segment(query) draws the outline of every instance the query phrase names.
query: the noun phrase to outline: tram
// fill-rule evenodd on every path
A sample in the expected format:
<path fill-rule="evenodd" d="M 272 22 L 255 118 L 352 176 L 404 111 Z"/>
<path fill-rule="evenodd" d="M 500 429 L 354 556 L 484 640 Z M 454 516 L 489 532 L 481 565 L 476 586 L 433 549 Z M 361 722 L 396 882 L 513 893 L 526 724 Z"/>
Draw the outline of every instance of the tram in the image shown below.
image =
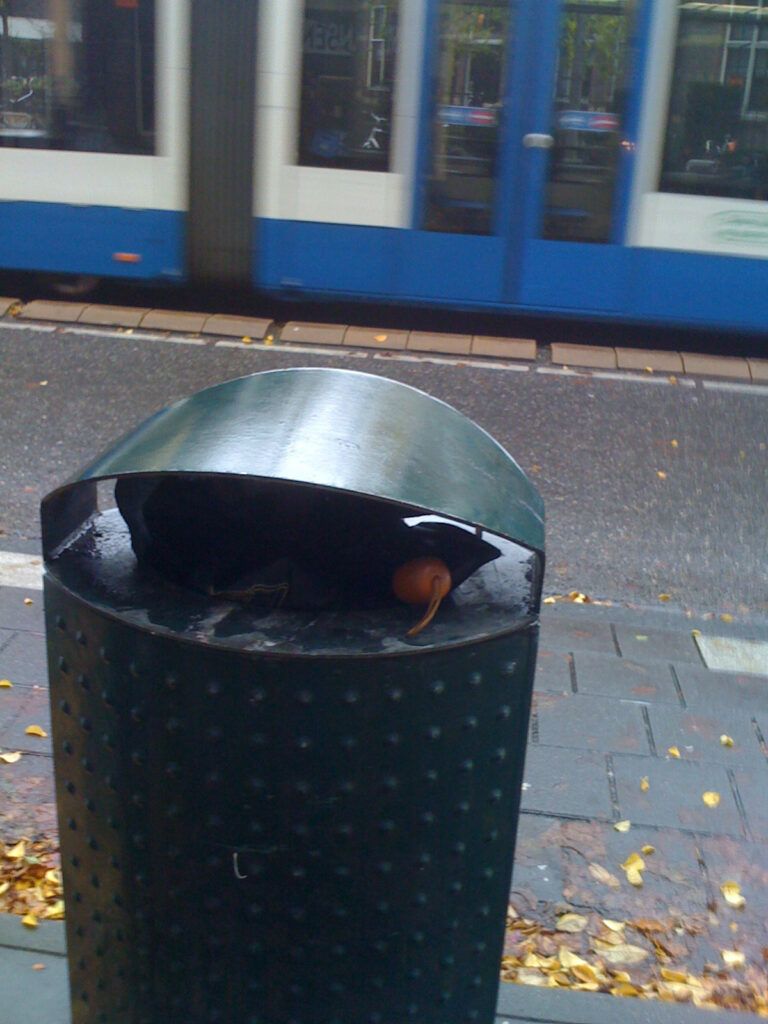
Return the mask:
<path fill-rule="evenodd" d="M 6 0 L 0 9 L 0 267 L 56 274 L 246 286 L 267 294 L 598 318 L 640 323 L 695 325 L 761 332 L 768 323 L 768 0 L 216 0 Z"/>

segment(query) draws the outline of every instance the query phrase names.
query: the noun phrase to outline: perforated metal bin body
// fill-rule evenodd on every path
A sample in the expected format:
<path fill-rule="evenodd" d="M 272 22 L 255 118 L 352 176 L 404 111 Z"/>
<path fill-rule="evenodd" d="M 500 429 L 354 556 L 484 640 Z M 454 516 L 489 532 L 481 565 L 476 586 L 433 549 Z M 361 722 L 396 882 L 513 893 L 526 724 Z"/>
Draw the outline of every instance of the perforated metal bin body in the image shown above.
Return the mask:
<path fill-rule="evenodd" d="M 514 462 L 488 435 L 447 406 L 399 383 L 346 371 L 296 370 L 253 375 L 198 394 L 148 421 L 43 503 L 45 594 L 54 748 L 74 1024 L 322 1024 L 492 1022 L 494 1018 L 534 669 L 543 559 L 541 500 Z M 430 514 L 480 530 L 501 552 L 452 593 L 429 628 L 409 639 L 414 610 L 396 603 L 375 609 L 256 612 L 170 584 L 137 568 L 127 528 L 116 510 L 95 509 L 95 481 L 135 474 L 195 474 L 232 482 L 267 477 L 293 488 L 328 488 L 385 499 L 411 515 Z"/>

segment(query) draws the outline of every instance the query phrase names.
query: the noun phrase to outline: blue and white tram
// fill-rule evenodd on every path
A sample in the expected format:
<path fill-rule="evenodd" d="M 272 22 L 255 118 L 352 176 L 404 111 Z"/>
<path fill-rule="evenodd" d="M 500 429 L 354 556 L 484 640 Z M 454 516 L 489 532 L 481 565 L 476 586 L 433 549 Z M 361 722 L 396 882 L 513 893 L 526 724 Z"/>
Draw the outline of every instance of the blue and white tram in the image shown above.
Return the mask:
<path fill-rule="evenodd" d="M 245 284 L 269 293 L 430 304 L 448 307 L 585 316 L 650 323 L 705 325 L 763 332 L 768 321 L 768 0 L 216 0 L 7 0 L 0 12 L 0 267 L 70 274 Z"/>

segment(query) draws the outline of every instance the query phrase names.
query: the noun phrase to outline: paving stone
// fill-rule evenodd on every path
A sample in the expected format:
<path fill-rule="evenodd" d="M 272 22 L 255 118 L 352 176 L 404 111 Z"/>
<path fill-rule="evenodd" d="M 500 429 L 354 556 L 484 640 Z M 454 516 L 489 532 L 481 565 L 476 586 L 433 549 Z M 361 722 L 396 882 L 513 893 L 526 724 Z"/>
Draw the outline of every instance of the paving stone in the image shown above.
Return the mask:
<path fill-rule="evenodd" d="M 738 790 L 747 820 L 752 839 L 757 840 L 768 840 L 768 765 L 762 770 L 756 771 L 752 769 L 742 768 L 733 769 L 732 775 Z M 763 862 L 765 867 L 765 856 Z"/>
<path fill-rule="evenodd" d="M 272 322 L 269 318 L 250 318 L 218 314 L 207 317 L 200 333 L 241 338 L 246 337 L 257 340 L 261 340 L 265 337 Z"/>
<path fill-rule="evenodd" d="M 562 899 L 563 876 L 562 871 L 560 841 L 562 820 L 544 815 L 521 813 L 519 821 L 514 861 L 511 897 L 519 912 L 533 907 L 541 901 L 554 903 Z"/>
<path fill-rule="evenodd" d="M 50 712 L 48 690 L 41 688 L 35 689 L 27 687 L 22 689 L 0 692 L 0 747 L 4 750 L 19 750 L 39 754 L 52 754 Z M 27 726 L 38 725 L 47 735 L 43 737 L 26 735 Z"/>
<path fill-rule="evenodd" d="M 54 771 L 53 758 L 48 754 L 25 753 L 15 764 L 1 764 L 0 781 L 0 836 L 14 840 L 25 836 L 33 840 L 40 837 L 56 836 L 58 831 L 54 786 Z"/>
<path fill-rule="evenodd" d="M 657 753 L 661 757 L 665 757 L 670 747 L 678 748 L 681 759 L 716 764 L 729 768 L 739 765 L 750 764 L 760 767 L 765 761 L 754 727 L 748 714 L 735 712 L 725 708 L 709 709 L 680 709 L 668 707 L 649 707 L 648 712 Z M 734 747 L 724 747 L 719 739 L 724 733 L 734 740 Z"/>
<path fill-rule="evenodd" d="M 28 687 L 34 685 L 47 686 L 47 658 L 45 637 L 38 633 L 8 631 L 9 635 L 6 640 L 0 635 L 0 678 L 7 679 L 15 686 Z"/>
<path fill-rule="evenodd" d="M 95 304 L 85 307 L 79 318 L 79 323 L 98 325 L 111 325 L 132 328 L 139 326 L 143 317 L 150 312 L 149 309 Z"/>
<path fill-rule="evenodd" d="M 449 354 L 469 354 L 471 346 L 471 336 L 442 333 L 411 331 L 408 337 L 407 346 L 408 350 Z"/>
<path fill-rule="evenodd" d="M 472 355 L 483 356 L 505 359 L 532 361 L 536 359 L 537 351 L 537 345 L 533 339 L 473 336 L 470 349 Z"/>
<path fill-rule="evenodd" d="M 616 626 L 616 634 L 620 649 L 623 657 L 640 661 L 650 660 L 687 661 L 700 665 L 701 661 L 691 632 L 668 632 L 660 630 Z"/>
<path fill-rule="evenodd" d="M 2 1024 L 70 1024 L 69 988 L 66 958 L 55 954 L 16 948 L 3 948 L 0 958 L 0 991 L 2 995 Z M 35 970 L 33 964 L 44 963 L 44 970 Z M 26 930 L 20 923 L 20 918 L 16 918 L 19 928 Z"/>
<path fill-rule="evenodd" d="M 716 904 L 716 912 L 730 932 L 730 922 L 737 923 L 740 943 L 747 943 L 745 951 L 748 959 L 762 960 L 762 947 L 768 942 L 768 865 L 765 854 L 765 846 L 760 842 L 737 841 L 726 837 L 699 837 L 697 841 L 699 853 L 705 865 L 708 878 Z M 741 909 L 731 908 L 723 898 L 720 887 L 725 881 L 733 881 L 738 884 L 745 899 L 745 904 Z"/>
<path fill-rule="evenodd" d="M 612 809 L 605 758 L 591 751 L 577 751 L 540 745 L 529 745 L 527 749 L 524 777 L 524 790 L 522 796 L 522 807 L 526 812 L 535 811 L 539 813 L 580 817 L 611 819 Z"/>
<path fill-rule="evenodd" d="M 615 349 L 611 347 L 572 344 L 568 343 L 552 343 L 551 348 L 551 361 L 555 364 L 569 365 L 585 367 L 615 369 L 617 365 L 617 359 Z"/>
<path fill-rule="evenodd" d="M 768 360 L 762 359 L 748 359 L 747 361 L 752 381 L 759 382 L 768 382 Z"/>
<path fill-rule="evenodd" d="M 603 752 L 607 751 L 646 754 L 651 753 L 641 708 L 637 704 L 577 694 L 566 695 L 538 693 L 534 695 L 534 711 L 532 726 L 537 735 L 537 742 L 550 746 L 569 747 Z"/>
<path fill-rule="evenodd" d="M 540 649 L 538 653 L 534 683 L 534 689 L 541 691 L 551 691 L 561 693 L 570 693 L 572 689 L 571 682 L 571 655 L 566 652 L 558 652 Z"/>
<path fill-rule="evenodd" d="M 716 635 L 708 635 L 698 632 L 694 639 L 704 664 L 709 668 L 715 670 L 747 673 L 766 677 L 766 684 L 768 688 L 768 640 L 756 640 Z"/>
<path fill-rule="evenodd" d="M 347 329 L 346 325 L 293 322 L 287 322 L 280 332 L 281 341 L 290 342 L 310 343 L 328 345 L 339 345 L 343 344 L 344 334 Z"/>
<path fill-rule="evenodd" d="M 618 799 L 622 817 L 630 820 L 633 824 L 678 829 L 699 833 L 728 835 L 739 838 L 744 835 L 742 823 L 726 769 L 718 765 L 704 764 L 666 757 L 645 758 L 629 754 L 614 754 L 613 762 Z M 718 792 L 720 799 L 719 805 L 712 809 L 703 803 L 702 794 L 708 791 Z M 647 791 L 641 791 L 640 782 L 646 776 L 650 785 Z"/>
<path fill-rule="evenodd" d="M 702 705 L 751 710 L 756 707 L 768 708 L 768 681 L 763 677 L 749 674 L 711 671 L 703 666 L 697 666 L 690 664 L 679 664 L 674 667 L 686 704 L 691 707 Z"/>
<path fill-rule="evenodd" d="M 683 372 L 683 362 L 680 353 L 616 347 L 617 364 L 620 369 L 639 370 L 645 370 L 649 368 L 654 371 L 674 374 Z"/>
<path fill-rule="evenodd" d="M 185 333 L 200 333 L 208 317 L 208 314 L 162 310 L 151 310 L 142 317 L 140 324 L 142 329 L 153 330 L 164 330 Z"/>
<path fill-rule="evenodd" d="M 585 651 L 595 651 L 617 656 L 610 623 L 606 622 L 595 622 L 589 619 L 579 618 L 562 618 L 549 617 L 542 618 L 540 633 L 540 649 L 550 651 L 570 652 Z"/>
<path fill-rule="evenodd" d="M 30 590 L 21 588 L 0 586 L 0 622 L 6 629 L 32 631 L 42 634 L 44 630 L 44 619 L 42 595 L 41 590 Z M 32 604 L 25 604 L 25 599 L 31 600 Z"/>
<path fill-rule="evenodd" d="M 343 345 L 348 346 L 389 350 L 400 350 L 405 349 L 408 337 L 408 330 L 396 330 L 350 326 L 346 329 L 343 340 Z"/>
<path fill-rule="evenodd" d="M 85 308 L 86 304 L 62 301 L 34 300 L 24 305 L 18 315 L 22 319 L 49 320 L 63 322 L 76 322 Z"/>
<path fill-rule="evenodd" d="M 698 374 L 710 376 L 721 376 L 746 380 L 750 380 L 750 374 L 746 359 L 697 353 L 682 353 L 685 374 Z"/>
<path fill-rule="evenodd" d="M 680 702 L 670 668 L 665 662 L 643 663 L 629 659 L 582 651 L 574 654 L 574 662 L 577 692 L 584 694 L 598 695 L 649 704 L 661 703 L 679 706 Z"/>

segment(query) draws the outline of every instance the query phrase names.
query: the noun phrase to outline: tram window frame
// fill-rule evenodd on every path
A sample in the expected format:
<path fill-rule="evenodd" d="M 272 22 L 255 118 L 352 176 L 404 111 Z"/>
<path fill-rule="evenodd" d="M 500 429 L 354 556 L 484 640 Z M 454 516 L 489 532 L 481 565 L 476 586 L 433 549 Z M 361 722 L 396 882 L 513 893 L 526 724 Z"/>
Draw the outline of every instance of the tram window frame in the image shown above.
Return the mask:
<path fill-rule="evenodd" d="M 303 6 L 302 31 L 302 61 L 299 105 L 298 166 L 386 172 L 391 171 L 391 148 L 393 107 L 401 0 L 307 0 Z"/>
<path fill-rule="evenodd" d="M 155 78 L 156 0 L 120 0 L 107 6 L 97 0 L 70 0 L 66 6 L 49 0 L 15 0 L 10 11 L 3 11 L 0 28 L 5 46 L 0 46 L 0 147 L 153 155 L 155 151 L 156 88 Z M 62 17 L 69 12 L 69 21 L 62 23 Z"/>
<path fill-rule="evenodd" d="M 679 19 L 659 181 L 660 192 L 742 199 L 768 199 L 768 0 L 734 0 L 732 4 L 698 3 L 694 9 L 686 0 L 679 0 Z M 701 78 L 694 78 L 699 67 Z"/>
<path fill-rule="evenodd" d="M 510 45 L 515 29 L 514 6 L 502 0 L 444 0 L 440 5 L 437 30 L 438 56 L 432 107 L 431 147 L 423 227 L 429 231 L 478 235 L 493 234 L 499 182 L 499 169 L 502 156 L 502 124 Z M 473 76 L 473 60 L 478 54 L 492 57 L 479 82 Z M 460 22 L 451 27 L 451 17 L 465 12 L 467 20 L 464 36 L 459 34 Z M 446 54 L 445 40 L 451 41 L 453 53 Z M 498 20 L 485 23 L 489 14 Z M 491 31 L 498 32 L 498 38 L 490 36 Z"/>
<path fill-rule="evenodd" d="M 563 5 L 553 96 L 553 147 L 548 167 L 541 237 L 549 240 L 608 244 L 614 236 L 615 199 L 622 146 L 622 129 L 631 68 L 630 45 L 636 6 L 633 0 L 570 0 Z M 602 63 L 596 59 L 597 36 L 595 18 L 618 18 L 613 30 L 615 36 L 604 49 Z M 575 17 L 576 25 L 568 24 Z"/>

